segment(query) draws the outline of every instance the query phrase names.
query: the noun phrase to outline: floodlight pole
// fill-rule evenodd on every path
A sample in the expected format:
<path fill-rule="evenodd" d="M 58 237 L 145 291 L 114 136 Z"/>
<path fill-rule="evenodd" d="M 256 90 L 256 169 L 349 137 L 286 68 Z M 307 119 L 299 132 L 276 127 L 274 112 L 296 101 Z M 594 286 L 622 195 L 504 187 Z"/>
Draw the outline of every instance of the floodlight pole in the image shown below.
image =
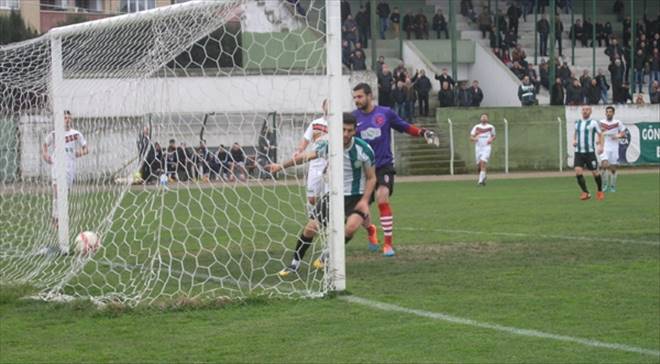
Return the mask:
<path fill-rule="evenodd" d="M 328 171 L 330 178 L 330 203 L 328 233 L 329 262 L 325 277 L 326 286 L 330 290 L 343 292 L 346 288 L 344 238 L 344 208 L 343 173 L 342 100 L 344 92 L 342 81 L 341 44 L 341 21 L 340 2 L 331 0 L 326 0 L 327 20 L 326 24 L 327 44 L 326 59 L 329 95 L 329 165 Z M 375 43 L 372 43 L 372 52 L 375 52 Z"/>
<path fill-rule="evenodd" d="M 62 104 L 61 91 L 63 79 L 62 44 L 62 38 L 53 34 L 51 37 L 51 57 L 50 92 L 49 97 L 53 114 L 54 130 L 54 136 L 53 140 L 54 146 L 54 174 L 52 177 L 56 184 L 54 193 L 57 195 L 52 197 L 58 202 L 53 206 L 57 211 L 53 215 L 57 220 L 58 244 L 62 252 L 69 252 L 69 229 L 68 198 L 67 166 L 65 144 L 64 108 Z"/>

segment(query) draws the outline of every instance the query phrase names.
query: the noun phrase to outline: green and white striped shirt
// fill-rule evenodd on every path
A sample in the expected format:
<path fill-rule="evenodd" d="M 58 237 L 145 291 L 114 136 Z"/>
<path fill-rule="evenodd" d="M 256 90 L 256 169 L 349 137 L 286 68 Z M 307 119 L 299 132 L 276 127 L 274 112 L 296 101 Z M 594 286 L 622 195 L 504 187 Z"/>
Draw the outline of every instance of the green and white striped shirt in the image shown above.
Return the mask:
<path fill-rule="evenodd" d="M 596 134 L 600 134 L 601 132 L 599 125 L 597 121 L 592 119 L 586 120 L 578 119 L 575 124 L 575 134 L 577 143 L 575 149 L 575 153 L 594 153 L 595 149 L 596 139 L 595 141 Z"/>
<path fill-rule="evenodd" d="M 373 151 L 369 144 L 360 138 L 354 137 L 348 147 L 344 149 L 343 159 L 344 183 L 344 196 L 350 196 L 363 195 L 366 181 L 364 169 L 375 165 L 375 156 Z M 315 142 L 314 149 L 320 158 L 327 159 L 328 151 L 328 142 L 325 138 Z"/>

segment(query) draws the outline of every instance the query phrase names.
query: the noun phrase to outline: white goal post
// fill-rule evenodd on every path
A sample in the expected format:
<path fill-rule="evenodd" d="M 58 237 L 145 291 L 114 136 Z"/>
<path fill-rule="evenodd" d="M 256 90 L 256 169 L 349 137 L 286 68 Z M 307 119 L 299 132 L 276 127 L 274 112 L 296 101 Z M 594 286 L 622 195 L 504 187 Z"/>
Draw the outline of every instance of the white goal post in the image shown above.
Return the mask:
<path fill-rule="evenodd" d="M 181 298 L 244 298 L 252 295 L 314 297 L 346 289 L 344 250 L 342 113 L 351 109 L 351 88 L 360 81 L 375 82 L 375 76 L 370 73 L 342 74 L 340 4 L 333 0 L 310 0 L 297 7 L 287 0 L 195 0 L 185 3 L 53 29 L 40 38 L 0 48 L 0 150 L 7 150 L 0 158 L 0 216 L 8 225 L 0 234 L 0 284 L 28 283 L 41 289 L 41 297 L 48 299 L 79 298 L 136 305 Z M 329 132 L 330 146 L 328 176 L 330 203 L 329 225 L 318 233 L 297 273 L 284 278 L 277 273 L 289 264 L 298 236 L 307 220 L 304 165 L 274 177 L 265 166 L 288 159 L 308 122 L 322 115 L 321 103 L 329 99 Z M 91 230 L 100 236 L 100 246 L 90 249 L 75 245 L 76 235 Z M 311 262 L 326 251 L 331 259 L 324 270 L 313 269 Z M 65 111 L 71 113 L 72 125 L 65 121 Z M 84 145 L 89 153 L 79 153 Z"/>

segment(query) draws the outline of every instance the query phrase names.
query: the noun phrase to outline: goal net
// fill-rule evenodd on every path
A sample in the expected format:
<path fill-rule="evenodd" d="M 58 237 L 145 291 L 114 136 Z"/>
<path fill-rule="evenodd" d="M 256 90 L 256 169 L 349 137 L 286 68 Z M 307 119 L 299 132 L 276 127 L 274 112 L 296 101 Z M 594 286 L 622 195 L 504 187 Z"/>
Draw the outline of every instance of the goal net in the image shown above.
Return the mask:
<path fill-rule="evenodd" d="M 307 220 L 304 167 L 294 168 L 274 178 L 264 166 L 289 159 L 308 122 L 321 116 L 323 99 L 331 98 L 326 60 L 328 44 L 325 0 L 291 1 L 202 0 L 55 29 L 35 40 L 0 48 L 0 221 L 0 283 L 5 284 L 30 284 L 40 288 L 42 298 L 88 298 L 98 302 L 121 302 L 131 305 L 183 298 L 240 298 L 257 295 L 303 297 L 321 296 L 334 286 L 326 271 L 314 269 L 309 263 L 328 247 L 328 232 L 321 230 L 297 273 L 283 279 L 277 273 L 289 264 L 296 239 Z M 95 232 L 99 242 L 76 238 L 84 231 Z M 350 80 L 343 78 L 345 95 L 350 98 Z"/>

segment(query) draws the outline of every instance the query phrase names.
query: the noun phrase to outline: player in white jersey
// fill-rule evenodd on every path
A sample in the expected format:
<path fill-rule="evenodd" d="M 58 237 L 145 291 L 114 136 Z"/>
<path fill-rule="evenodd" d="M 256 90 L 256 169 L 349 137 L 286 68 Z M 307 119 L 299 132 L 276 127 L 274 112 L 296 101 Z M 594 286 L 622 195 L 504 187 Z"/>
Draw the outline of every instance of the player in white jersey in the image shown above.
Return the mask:
<path fill-rule="evenodd" d="M 309 162 L 309 166 L 307 180 L 307 197 L 308 203 L 307 208 L 310 215 L 313 213 L 317 198 L 323 194 L 323 188 L 324 184 L 323 175 L 327 164 L 326 160 L 322 158 L 318 158 Z M 293 156 L 295 158 L 303 154 L 307 147 L 315 142 L 327 134 L 327 99 L 322 103 L 323 116 L 317 119 L 313 120 L 307 128 L 296 149 Z"/>
<path fill-rule="evenodd" d="M 601 162 L 601 168 L 604 179 L 603 192 L 616 192 L 616 167 L 618 166 L 619 154 L 619 139 L 625 137 L 625 126 L 621 121 L 614 119 L 615 109 L 612 105 L 606 108 L 606 119 L 600 121 L 599 126 L 604 139 L 604 148 L 599 157 Z"/>
<path fill-rule="evenodd" d="M 87 143 L 83 135 L 78 131 L 72 128 L 72 114 L 68 111 L 64 111 L 65 145 L 65 153 L 66 157 L 65 164 L 68 187 L 71 187 L 75 179 L 76 169 L 76 159 L 89 153 Z M 55 132 L 53 131 L 47 136 L 46 141 L 42 146 L 42 157 L 47 163 L 52 165 L 53 200 L 52 211 L 53 224 L 57 227 L 58 222 L 57 217 L 57 194 L 55 162 Z"/>
<path fill-rule="evenodd" d="M 480 123 L 473 127 L 470 133 L 470 140 L 475 143 L 475 157 L 479 170 L 478 186 L 485 186 L 487 177 L 486 174 L 487 166 L 491 153 L 492 142 L 496 139 L 495 127 L 491 124 L 489 122 L 488 114 L 484 113 L 480 115 Z"/>

